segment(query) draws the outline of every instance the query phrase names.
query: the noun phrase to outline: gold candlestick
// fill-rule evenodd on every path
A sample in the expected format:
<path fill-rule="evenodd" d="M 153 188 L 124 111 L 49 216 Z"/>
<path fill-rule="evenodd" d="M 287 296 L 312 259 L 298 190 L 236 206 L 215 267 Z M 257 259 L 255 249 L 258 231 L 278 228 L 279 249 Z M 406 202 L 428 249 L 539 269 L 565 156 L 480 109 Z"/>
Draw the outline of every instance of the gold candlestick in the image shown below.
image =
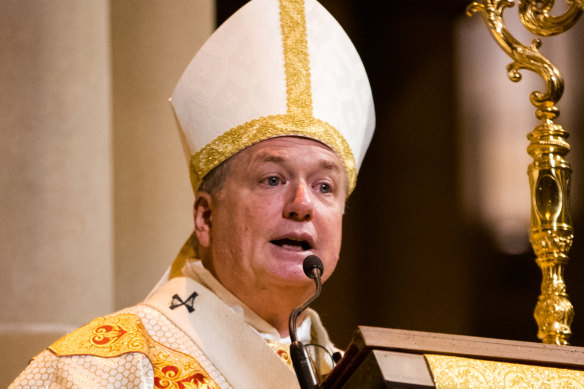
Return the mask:
<path fill-rule="evenodd" d="M 517 82 L 521 80 L 520 70 L 526 69 L 534 72 L 543 78 L 546 86 L 545 91 L 535 91 L 530 94 L 530 100 L 536 109 L 535 115 L 541 122 L 528 136 L 530 143 L 527 150 L 533 161 L 529 166 L 528 171 L 531 193 L 531 218 L 530 241 L 537 257 L 536 261 L 542 272 L 541 292 L 534 313 L 539 329 L 537 337 L 545 343 L 568 344 L 575 310 L 567 297 L 564 271 L 573 239 L 573 231 L 569 203 L 571 172 L 570 164 L 564 159 L 570 149 L 567 139 L 568 134 L 560 125 L 553 122 L 560 114 L 556 105 L 563 93 L 564 81 L 557 68 L 539 52 L 541 41 L 536 38 L 528 47 L 522 44 L 510 34 L 505 27 L 502 15 L 504 10 L 514 5 L 513 0 L 483 0 L 482 4 L 475 1 L 467 7 L 467 15 L 481 14 L 491 34 L 499 45 L 514 61 L 507 66 L 508 76 L 511 81 Z M 523 0 L 518 3 L 522 23 L 532 33 L 542 36 L 550 36 L 564 32 L 575 24 L 582 12 L 584 0 L 567 1 L 570 8 L 561 16 L 551 16 L 549 12 L 553 8 L 554 0 Z"/>

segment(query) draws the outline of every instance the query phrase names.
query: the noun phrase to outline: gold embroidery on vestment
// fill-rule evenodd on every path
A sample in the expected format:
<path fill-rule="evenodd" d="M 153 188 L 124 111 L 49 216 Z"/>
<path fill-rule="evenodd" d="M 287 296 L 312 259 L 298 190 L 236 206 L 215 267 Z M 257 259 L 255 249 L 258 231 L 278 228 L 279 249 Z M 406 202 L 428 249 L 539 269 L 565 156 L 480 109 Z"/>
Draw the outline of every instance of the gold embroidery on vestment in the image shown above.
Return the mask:
<path fill-rule="evenodd" d="M 155 341 L 147 332 L 138 316 L 131 314 L 119 314 L 114 316 L 97 318 L 88 324 L 65 336 L 49 347 L 50 351 L 58 356 L 87 355 L 102 357 L 115 357 L 132 352 L 138 352 L 144 354 L 150 361 L 154 370 L 154 388 L 172 388 L 183 389 L 190 388 L 219 389 L 217 383 L 212 379 L 201 365 L 191 356 L 169 348 Z"/>
<path fill-rule="evenodd" d="M 538 388 L 555 389 L 584 389 L 584 372 L 573 370 L 493 361 L 438 355 L 425 355 L 430 367 L 437 389 L 474 388 L 478 389 L 509 388 L 515 388 L 534 389 Z"/>
<path fill-rule="evenodd" d="M 268 345 L 276 355 L 280 357 L 283 362 L 286 363 L 289 368 L 293 370 L 293 366 L 292 361 L 290 355 L 290 346 L 289 344 L 266 340 Z"/>

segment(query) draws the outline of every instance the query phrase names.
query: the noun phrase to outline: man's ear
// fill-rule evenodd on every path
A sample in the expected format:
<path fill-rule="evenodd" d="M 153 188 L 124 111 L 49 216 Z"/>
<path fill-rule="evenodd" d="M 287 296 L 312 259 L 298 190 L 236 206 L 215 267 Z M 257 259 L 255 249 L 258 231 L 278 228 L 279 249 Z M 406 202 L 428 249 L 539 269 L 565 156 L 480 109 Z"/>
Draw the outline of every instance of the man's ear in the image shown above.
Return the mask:
<path fill-rule="evenodd" d="M 212 219 L 212 212 L 213 200 L 211 195 L 206 192 L 198 192 L 196 198 L 194 206 L 194 217 L 195 231 L 199 244 L 203 247 L 209 247 L 211 241 Z"/>

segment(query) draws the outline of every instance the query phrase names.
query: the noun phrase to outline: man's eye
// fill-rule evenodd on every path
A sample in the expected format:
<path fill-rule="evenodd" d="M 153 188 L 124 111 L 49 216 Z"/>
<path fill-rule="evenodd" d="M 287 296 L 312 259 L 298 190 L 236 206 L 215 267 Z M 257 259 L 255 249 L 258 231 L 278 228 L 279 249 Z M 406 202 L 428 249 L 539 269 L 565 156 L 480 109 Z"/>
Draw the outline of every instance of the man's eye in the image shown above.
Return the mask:
<path fill-rule="evenodd" d="M 272 177 L 268 177 L 266 180 L 267 185 L 271 186 L 275 186 L 279 185 L 281 181 L 279 177 L 275 176 L 270 176 Z"/>
<path fill-rule="evenodd" d="M 332 191 L 332 189 L 330 185 L 325 183 L 321 183 L 320 185 L 319 183 L 319 189 L 321 193 L 331 193 Z"/>

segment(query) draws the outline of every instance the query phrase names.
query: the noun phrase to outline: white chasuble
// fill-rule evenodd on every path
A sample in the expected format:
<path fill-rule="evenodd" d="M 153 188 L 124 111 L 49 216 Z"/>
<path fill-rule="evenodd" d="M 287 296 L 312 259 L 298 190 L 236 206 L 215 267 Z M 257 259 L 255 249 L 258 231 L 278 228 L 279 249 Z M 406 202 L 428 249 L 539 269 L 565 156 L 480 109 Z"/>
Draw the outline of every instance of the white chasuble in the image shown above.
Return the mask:
<path fill-rule="evenodd" d="M 289 362 L 288 348 L 274 347 L 275 342 L 268 342 L 260 334 L 276 331 L 227 291 L 201 266 L 197 266 L 195 277 L 204 282 L 205 286 L 189 277 L 173 278 L 156 290 L 141 304 L 95 320 L 62 338 L 35 357 L 9 388 L 199 388 L 298 388 L 298 382 Z M 316 314 L 310 311 L 313 337 L 332 352 L 332 346 Z M 239 310 L 233 307 L 234 302 L 242 304 Z"/>

